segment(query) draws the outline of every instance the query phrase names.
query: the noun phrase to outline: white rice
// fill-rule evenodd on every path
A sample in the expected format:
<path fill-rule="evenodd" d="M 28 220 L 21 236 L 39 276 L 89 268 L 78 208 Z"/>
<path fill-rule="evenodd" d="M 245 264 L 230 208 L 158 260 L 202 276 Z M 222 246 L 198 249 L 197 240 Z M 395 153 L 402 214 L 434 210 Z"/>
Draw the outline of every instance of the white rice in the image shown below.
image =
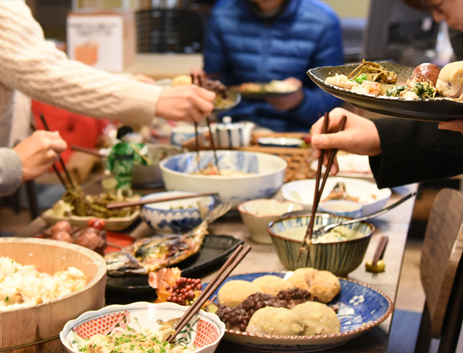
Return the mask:
<path fill-rule="evenodd" d="M 65 271 L 58 272 L 53 275 L 38 271 L 33 265 L 22 265 L 7 257 L 0 257 L 0 311 L 15 309 L 27 306 L 31 306 L 57 299 L 83 288 L 87 282 L 86 278 L 83 272 L 76 268 L 70 267 Z"/>

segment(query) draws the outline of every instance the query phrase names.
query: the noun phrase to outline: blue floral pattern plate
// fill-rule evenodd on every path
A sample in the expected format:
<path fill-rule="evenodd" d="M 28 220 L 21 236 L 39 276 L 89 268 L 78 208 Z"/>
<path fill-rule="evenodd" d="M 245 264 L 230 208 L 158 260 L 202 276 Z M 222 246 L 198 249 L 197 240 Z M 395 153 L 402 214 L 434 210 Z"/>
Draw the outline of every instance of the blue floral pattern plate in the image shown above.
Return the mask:
<path fill-rule="evenodd" d="M 390 298 L 381 291 L 370 286 L 353 280 L 340 278 L 341 292 L 329 305 L 335 304 L 339 306 L 337 315 L 341 323 L 340 333 L 311 336 L 277 336 L 250 334 L 238 331 L 227 330 L 223 338 L 228 342 L 254 351 L 267 352 L 311 352 L 329 349 L 341 345 L 362 334 L 384 321 L 393 312 L 393 304 Z M 273 275 L 283 278 L 288 278 L 293 272 L 261 272 L 237 275 L 228 277 L 222 285 L 229 281 L 238 280 L 252 281 L 257 278 L 266 275 Z M 211 297 L 217 296 L 219 288 Z"/>

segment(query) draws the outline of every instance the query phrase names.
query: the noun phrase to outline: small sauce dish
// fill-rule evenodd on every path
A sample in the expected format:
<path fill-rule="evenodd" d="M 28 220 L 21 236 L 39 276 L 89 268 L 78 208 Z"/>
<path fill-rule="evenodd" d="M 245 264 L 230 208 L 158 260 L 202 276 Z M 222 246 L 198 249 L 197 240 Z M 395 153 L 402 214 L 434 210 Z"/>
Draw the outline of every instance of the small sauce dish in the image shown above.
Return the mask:
<path fill-rule="evenodd" d="M 273 243 L 267 231 L 268 224 L 278 219 L 283 214 L 288 212 L 302 210 L 303 206 L 302 205 L 290 202 L 282 202 L 271 199 L 259 199 L 255 200 L 247 201 L 238 206 L 241 218 L 250 231 L 251 239 L 258 243 L 269 244 Z"/>

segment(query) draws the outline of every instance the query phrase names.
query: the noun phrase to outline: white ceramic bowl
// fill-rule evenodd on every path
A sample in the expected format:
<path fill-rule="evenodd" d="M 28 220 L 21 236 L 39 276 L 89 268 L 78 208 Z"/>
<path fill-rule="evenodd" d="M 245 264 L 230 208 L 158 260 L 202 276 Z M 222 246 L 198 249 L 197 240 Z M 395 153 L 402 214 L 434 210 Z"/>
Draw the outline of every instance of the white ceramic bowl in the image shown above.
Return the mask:
<path fill-rule="evenodd" d="M 144 222 L 161 234 L 182 234 L 187 232 L 201 223 L 202 219 L 198 203 L 202 203 L 206 207 L 208 211 L 212 210 L 214 203 L 214 199 L 211 195 L 192 198 L 147 204 L 142 207 L 140 215 Z M 172 197 L 197 194 L 193 192 L 171 191 L 163 192 L 151 194 L 142 197 L 142 200 L 154 200 Z"/>
<path fill-rule="evenodd" d="M 160 164 L 166 189 L 171 190 L 193 191 L 203 193 L 218 192 L 222 202 L 230 202 L 235 209 L 241 203 L 248 200 L 273 197 L 278 191 L 283 183 L 287 162 L 282 158 L 271 154 L 242 151 L 217 151 L 220 169 L 250 173 L 243 175 L 226 176 L 194 174 L 190 173 L 204 168 L 210 163 L 215 163 L 213 151 L 201 151 L 199 165 L 197 161 L 195 152 L 176 155 L 164 160 Z"/>
<path fill-rule="evenodd" d="M 391 190 L 387 188 L 382 189 L 378 189 L 376 184 L 361 179 L 351 178 L 329 177 L 324 188 L 321 198 L 320 205 L 328 196 L 338 182 L 343 182 L 346 186 L 346 190 L 348 195 L 359 198 L 358 203 L 362 205 L 362 215 L 368 215 L 384 208 L 388 201 L 391 195 Z M 282 186 L 282 195 L 285 200 L 302 204 L 306 210 L 311 210 L 313 199 L 313 195 L 315 188 L 315 179 L 307 179 L 290 182 Z"/>
<path fill-rule="evenodd" d="M 153 188 L 161 186 L 163 185 L 161 171 L 159 167 L 159 162 L 163 159 L 176 154 L 184 152 L 181 147 L 162 144 L 154 144 L 148 143 L 147 145 L 149 158 L 153 163 L 147 166 L 135 164 L 132 176 L 132 184 L 134 188 Z"/>
<path fill-rule="evenodd" d="M 67 351 L 71 353 L 80 353 L 79 348 L 74 335 L 78 335 L 81 338 L 87 338 L 97 334 L 104 334 L 119 326 L 121 322 L 130 327 L 136 329 L 142 328 L 151 330 L 155 333 L 160 327 L 160 323 L 173 319 L 181 317 L 188 307 L 172 303 L 159 303 L 155 304 L 146 302 L 138 302 L 127 305 L 111 305 L 99 310 L 86 312 L 75 319 L 67 322 L 60 334 L 60 338 Z M 213 353 L 217 347 L 225 332 L 225 326 L 215 314 L 205 312 L 201 310 L 197 315 L 183 331 L 177 335 L 176 342 L 181 341 L 186 344 L 195 344 L 198 349 L 194 352 L 203 353 Z"/>
<path fill-rule="evenodd" d="M 279 218 L 283 214 L 288 212 L 302 210 L 303 206 L 299 204 L 290 202 L 282 202 L 270 199 L 259 199 L 245 202 L 239 205 L 238 208 L 241 218 L 248 228 L 250 232 L 251 239 L 258 243 L 271 244 L 272 240 L 267 232 L 267 228 L 270 222 L 272 222 Z"/>
<path fill-rule="evenodd" d="M 318 205 L 321 211 L 336 215 L 336 216 L 356 218 L 362 216 L 362 205 L 356 202 L 344 200 L 331 200 Z"/>

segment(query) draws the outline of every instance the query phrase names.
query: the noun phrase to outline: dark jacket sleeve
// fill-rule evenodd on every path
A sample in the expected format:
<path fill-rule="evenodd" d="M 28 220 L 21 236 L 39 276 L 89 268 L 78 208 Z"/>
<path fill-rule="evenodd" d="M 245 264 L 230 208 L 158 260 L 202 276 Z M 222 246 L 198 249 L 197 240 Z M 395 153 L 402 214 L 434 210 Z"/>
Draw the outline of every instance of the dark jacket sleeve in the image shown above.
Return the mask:
<path fill-rule="evenodd" d="M 382 154 L 370 158 L 370 165 L 377 184 L 379 188 L 392 187 L 417 182 L 450 177 L 463 173 L 463 137 L 461 133 L 438 129 L 437 123 L 387 118 L 373 120 L 380 136 Z"/>
<path fill-rule="evenodd" d="M 304 95 L 304 99 L 297 107 L 292 110 L 292 115 L 294 119 L 302 122 L 310 126 L 318 120 L 325 112 L 329 112 L 336 107 L 341 105 L 342 101 L 336 98 L 329 93 L 325 92 L 314 84 L 306 77 L 306 81 L 310 82 L 310 86 L 304 85 L 303 89 Z M 335 66 L 344 64 L 344 60 L 342 36 L 342 32 L 340 23 L 338 19 L 333 17 L 329 23 L 327 23 L 323 33 L 317 41 L 317 47 L 307 68 L 312 67 Z"/>

